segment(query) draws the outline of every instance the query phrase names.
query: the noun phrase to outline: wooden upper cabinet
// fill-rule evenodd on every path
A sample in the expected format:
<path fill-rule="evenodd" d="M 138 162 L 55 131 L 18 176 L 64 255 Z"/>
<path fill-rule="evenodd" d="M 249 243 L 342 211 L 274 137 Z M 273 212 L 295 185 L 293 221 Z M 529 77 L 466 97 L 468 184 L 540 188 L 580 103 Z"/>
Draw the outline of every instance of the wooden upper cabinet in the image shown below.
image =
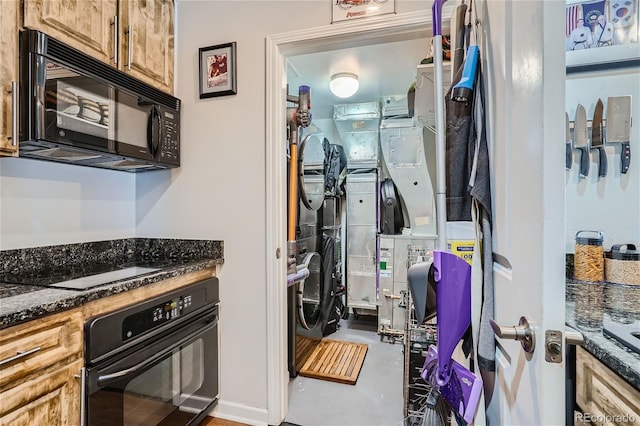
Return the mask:
<path fill-rule="evenodd" d="M 14 115 L 18 113 L 14 109 L 14 98 L 17 94 L 12 91 L 13 83 L 17 84 L 18 80 L 18 26 L 21 19 L 20 4 L 18 0 L 1 0 L 0 5 L 0 156 L 16 156 L 18 151 L 18 142 L 12 136 L 18 132 L 14 127 L 15 122 Z"/>
<path fill-rule="evenodd" d="M 114 23 L 117 15 L 117 0 L 24 0 L 24 27 L 41 31 L 62 42 L 104 62 L 114 65 L 115 54 L 115 33 L 117 29 Z"/>
<path fill-rule="evenodd" d="M 173 94 L 174 50 L 174 2 L 170 0 L 119 0 L 119 14 L 121 30 L 121 69 L 135 77 L 159 89 Z"/>
<path fill-rule="evenodd" d="M 174 26 L 174 0 L 24 0 L 24 27 L 39 30 L 54 38 L 117 68 L 163 91 L 173 94 Z"/>

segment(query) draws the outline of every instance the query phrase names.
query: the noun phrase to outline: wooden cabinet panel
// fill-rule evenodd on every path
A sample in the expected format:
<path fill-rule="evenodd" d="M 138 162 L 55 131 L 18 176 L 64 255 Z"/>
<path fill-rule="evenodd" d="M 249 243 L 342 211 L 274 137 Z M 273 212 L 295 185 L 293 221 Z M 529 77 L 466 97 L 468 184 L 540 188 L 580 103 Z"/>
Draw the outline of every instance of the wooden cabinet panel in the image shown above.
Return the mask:
<path fill-rule="evenodd" d="M 12 136 L 14 131 L 13 126 L 13 103 L 12 82 L 18 82 L 18 25 L 21 20 L 20 3 L 16 0 L 4 0 L 0 2 L 0 156 L 16 156 L 18 151 L 17 141 L 13 141 Z"/>
<path fill-rule="evenodd" d="M 51 426 L 60 425 L 75 425 L 80 424 L 80 380 L 74 376 L 81 374 L 82 360 L 77 360 L 69 365 L 34 379 L 21 385 L 0 393 L 0 425 L 22 426 L 43 425 Z"/>
<path fill-rule="evenodd" d="M 117 0 L 25 0 L 24 7 L 24 27 L 39 30 L 55 38 L 104 62 L 114 65 L 114 41 L 115 35 L 114 18 L 117 14 Z"/>
<path fill-rule="evenodd" d="M 579 346 L 576 351 L 577 356 L 576 365 L 576 403 L 589 418 L 584 423 L 640 425 L 640 392 L 608 368 L 584 349 Z"/>
<path fill-rule="evenodd" d="M 166 92 L 173 93 L 174 45 L 174 0 L 24 0 L 24 27 L 39 30 L 58 40 L 86 53 Z"/>
<path fill-rule="evenodd" d="M 0 367 L 0 391 L 7 387 L 13 387 L 30 379 L 32 375 L 41 373 L 45 369 L 63 361 L 81 358 L 83 347 L 82 314 L 80 310 L 75 310 L 46 317 L 13 327 L 0 330 L 0 360 L 6 360 L 23 352 L 31 352 L 12 361 L 6 363 Z"/>
<path fill-rule="evenodd" d="M 122 69 L 133 76 L 169 93 L 173 93 L 174 51 L 174 3 L 170 0 L 119 0 L 119 14 L 121 25 L 122 53 Z"/>

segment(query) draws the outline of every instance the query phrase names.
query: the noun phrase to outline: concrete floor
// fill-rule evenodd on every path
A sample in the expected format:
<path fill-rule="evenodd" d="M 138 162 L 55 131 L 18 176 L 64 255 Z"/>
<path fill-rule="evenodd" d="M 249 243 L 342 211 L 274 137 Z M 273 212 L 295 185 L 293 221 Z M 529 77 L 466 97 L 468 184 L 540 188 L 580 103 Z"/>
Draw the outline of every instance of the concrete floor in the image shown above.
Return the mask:
<path fill-rule="evenodd" d="M 343 384 L 299 376 L 289 381 L 289 408 L 285 422 L 303 426 L 386 426 L 403 425 L 403 346 L 401 342 L 391 343 L 382 340 L 377 333 L 377 317 L 360 316 L 357 320 L 351 315 L 349 320 L 341 320 L 339 330 L 325 338 L 337 340 L 369 344 L 368 351 L 359 376 L 355 385 Z"/>

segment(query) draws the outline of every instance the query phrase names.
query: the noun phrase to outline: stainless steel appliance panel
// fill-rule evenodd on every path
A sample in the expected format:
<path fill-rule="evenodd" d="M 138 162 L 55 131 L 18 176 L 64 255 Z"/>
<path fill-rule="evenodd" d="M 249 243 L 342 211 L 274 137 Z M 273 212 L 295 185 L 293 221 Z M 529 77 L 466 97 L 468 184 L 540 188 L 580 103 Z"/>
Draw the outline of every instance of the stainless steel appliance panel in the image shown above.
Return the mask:
<path fill-rule="evenodd" d="M 346 210 L 347 215 L 346 232 L 346 272 L 347 306 L 369 309 L 376 309 L 378 302 L 377 265 L 378 189 L 378 178 L 377 173 L 349 173 L 346 180 Z"/>
<path fill-rule="evenodd" d="M 368 131 L 348 132 L 340 133 L 340 135 L 347 159 L 347 166 L 349 169 L 365 167 L 366 164 L 373 164 L 374 168 L 379 159 L 379 150 L 378 146 L 379 134 L 378 130 L 373 131 Z"/>
<path fill-rule="evenodd" d="M 380 107 L 377 101 L 341 104 L 334 105 L 334 110 L 333 119 L 338 132 L 364 131 L 369 130 L 377 131 L 380 118 Z"/>
<path fill-rule="evenodd" d="M 415 263 L 430 260 L 435 244 L 435 237 L 417 237 L 409 235 L 380 235 L 380 258 L 379 262 L 380 290 L 380 305 L 378 319 L 378 330 L 383 334 L 399 335 L 404 333 L 407 317 L 408 288 L 407 275 L 408 268 Z"/>
<path fill-rule="evenodd" d="M 393 334 L 393 305 L 393 297 L 400 296 L 394 292 L 394 272 L 395 268 L 394 257 L 394 245 L 395 241 L 393 237 L 388 235 L 379 235 L 380 252 L 379 257 L 379 266 L 380 304 L 378 311 L 378 333 L 383 334 Z M 398 328 L 399 332 L 404 328 Z"/>
<path fill-rule="evenodd" d="M 375 270 L 371 273 L 350 273 L 347 279 L 348 280 L 347 287 L 347 306 L 351 308 L 357 308 L 371 310 L 376 310 L 378 305 L 377 300 L 377 294 L 375 286 L 370 284 L 375 283 Z"/>
<path fill-rule="evenodd" d="M 301 196 L 305 196 L 308 206 L 312 208 L 315 211 L 322 207 L 324 200 L 324 189 L 325 179 L 324 174 L 304 174 L 302 181 L 303 191 L 301 191 Z M 302 205 L 301 209 L 309 210 L 306 206 Z"/>
<path fill-rule="evenodd" d="M 417 66 L 414 114 L 423 126 L 435 127 L 435 114 L 436 110 L 434 80 L 434 64 L 422 64 Z M 451 64 L 446 62 L 443 66 L 443 78 L 442 92 L 440 96 L 444 97 L 451 83 Z"/>
<path fill-rule="evenodd" d="M 380 141 L 382 154 L 389 173 L 403 201 L 410 222 L 411 234 L 416 235 L 436 235 L 436 216 L 434 188 L 427 161 L 425 141 L 423 137 L 423 126 L 416 124 L 414 119 L 408 119 L 387 119 L 382 122 L 380 132 Z"/>
<path fill-rule="evenodd" d="M 347 256 L 364 256 L 375 259 L 376 255 L 376 229 L 375 225 L 356 225 L 347 225 Z"/>
<path fill-rule="evenodd" d="M 342 142 L 347 159 L 347 169 L 371 167 L 376 168 L 379 161 L 379 137 L 380 107 L 377 101 L 360 103 L 334 105 L 334 111 L 333 120 Z"/>

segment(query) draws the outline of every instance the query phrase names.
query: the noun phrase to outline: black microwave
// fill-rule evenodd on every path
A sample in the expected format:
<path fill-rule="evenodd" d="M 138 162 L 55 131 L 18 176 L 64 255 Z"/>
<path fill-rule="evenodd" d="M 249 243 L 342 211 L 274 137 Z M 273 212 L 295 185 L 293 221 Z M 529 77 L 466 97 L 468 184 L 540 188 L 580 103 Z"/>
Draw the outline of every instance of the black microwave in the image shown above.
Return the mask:
<path fill-rule="evenodd" d="M 20 157 L 134 172 L 180 167 L 180 100 L 38 31 L 28 30 L 20 33 L 20 142 L 19 153 Z"/>

